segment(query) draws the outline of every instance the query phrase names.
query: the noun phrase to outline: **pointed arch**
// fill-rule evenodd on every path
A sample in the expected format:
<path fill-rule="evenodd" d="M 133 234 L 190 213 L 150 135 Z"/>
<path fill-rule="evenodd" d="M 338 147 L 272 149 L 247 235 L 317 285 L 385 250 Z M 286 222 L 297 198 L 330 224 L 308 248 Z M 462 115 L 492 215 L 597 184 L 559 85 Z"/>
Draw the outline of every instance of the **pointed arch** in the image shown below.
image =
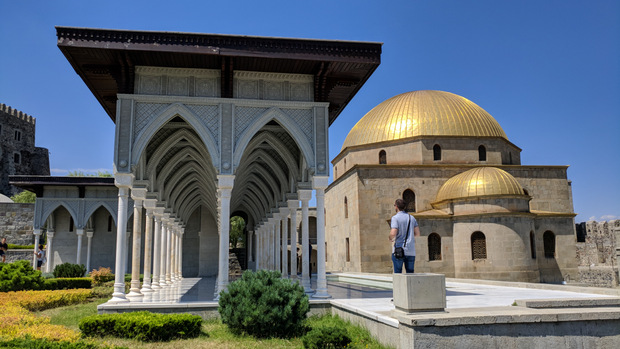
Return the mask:
<path fill-rule="evenodd" d="M 57 209 L 62 206 L 63 207 L 67 210 L 72 218 L 73 218 L 74 222 L 79 222 L 78 217 L 78 216 L 75 211 L 71 208 L 71 206 L 64 202 L 57 202 L 43 211 L 42 218 L 41 222 L 45 222 L 50 215 L 52 213 Z"/>
<path fill-rule="evenodd" d="M 117 210 L 109 203 L 105 201 L 101 201 L 99 205 L 92 208 L 88 211 L 85 212 L 84 218 L 88 220 L 100 207 L 104 207 L 108 212 L 112 218 L 115 224 L 117 224 Z"/>
<path fill-rule="evenodd" d="M 211 156 L 212 163 L 215 168 L 219 168 L 219 158 L 220 160 L 219 150 L 213 137 L 209 131 L 200 120 L 200 118 L 184 105 L 180 103 L 174 103 L 157 115 L 148 125 L 145 129 L 136 136 L 132 143 L 132 164 L 136 165 L 149 142 L 159 129 L 175 117 L 178 116 L 185 120 L 196 132 L 206 147 Z"/>
<path fill-rule="evenodd" d="M 312 146 L 308 141 L 304 133 L 301 129 L 288 115 L 278 108 L 272 107 L 264 113 L 257 119 L 244 131 L 234 147 L 233 163 L 235 170 L 239 165 L 243 155 L 249 143 L 257 132 L 270 121 L 274 120 L 291 135 L 304 156 L 309 167 L 314 169 L 315 163 L 315 154 Z"/>

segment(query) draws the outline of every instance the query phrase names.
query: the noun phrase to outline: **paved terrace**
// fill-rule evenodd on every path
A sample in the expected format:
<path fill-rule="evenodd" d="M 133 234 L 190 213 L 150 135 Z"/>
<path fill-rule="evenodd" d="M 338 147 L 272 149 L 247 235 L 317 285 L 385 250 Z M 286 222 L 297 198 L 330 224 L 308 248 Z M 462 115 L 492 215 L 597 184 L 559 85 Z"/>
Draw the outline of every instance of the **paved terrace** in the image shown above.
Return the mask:
<path fill-rule="evenodd" d="M 406 315 L 397 313 L 392 302 L 392 275 L 339 273 L 328 275 L 328 291 L 332 298 L 327 300 L 310 299 L 312 313 L 330 312 L 365 327 L 383 343 L 399 348 L 452 347 L 466 348 L 487 347 L 540 347 L 553 348 L 580 347 L 615 348 L 620 337 L 620 289 L 613 289 L 559 285 L 455 279 L 446 279 L 447 308 L 445 312 L 431 312 Z M 118 304 L 107 303 L 99 306 L 99 313 L 108 313 L 147 310 L 159 312 L 181 312 L 198 314 L 206 318 L 217 316 L 217 303 L 214 299 L 215 278 L 186 278 L 176 284 L 148 294 L 142 300 Z"/>

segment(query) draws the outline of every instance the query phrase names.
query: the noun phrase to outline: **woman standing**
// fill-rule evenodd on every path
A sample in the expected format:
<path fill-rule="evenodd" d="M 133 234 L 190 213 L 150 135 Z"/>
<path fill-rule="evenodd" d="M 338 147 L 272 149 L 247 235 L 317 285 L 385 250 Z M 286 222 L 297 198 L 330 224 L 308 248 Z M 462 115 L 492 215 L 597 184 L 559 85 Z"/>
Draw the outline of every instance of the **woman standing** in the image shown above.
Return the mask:
<path fill-rule="evenodd" d="M 37 257 L 37 270 L 41 271 L 41 267 L 45 260 L 45 252 L 43 244 L 39 244 L 38 251 L 34 253 Z"/>

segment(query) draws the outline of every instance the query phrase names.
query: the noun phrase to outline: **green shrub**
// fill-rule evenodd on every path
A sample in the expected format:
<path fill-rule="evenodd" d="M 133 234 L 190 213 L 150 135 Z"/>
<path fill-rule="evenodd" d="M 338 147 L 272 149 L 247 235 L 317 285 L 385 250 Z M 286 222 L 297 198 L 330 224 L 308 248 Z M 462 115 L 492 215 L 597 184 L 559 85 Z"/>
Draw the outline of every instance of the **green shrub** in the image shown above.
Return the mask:
<path fill-rule="evenodd" d="M 0 292 L 28 290 L 40 290 L 43 285 L 44 280 L 41 276 L 41 272 L 33 269 L 29 261 L 17 261 L 13 263 L 0 263 Z"/>
<path fill-rule="evenodd" d="M 104 267 L 102 267 L 97 270 L 95 269 L 90 273 L 90 277 L 91 277 L 95 286 L 100 286 L 109 281 L 110 281 L 114 280 L 115 276 L 112 272 L 110 268 Z"/>
<path fill-rule="evenodd" d="M 251 271 L 245 271 L 241 278 L 229 284 L 227 290 L 221 292 L 219 302 L 219 311 L 223 323 L 227 324 L 234 334 L 246 333 L 256 337 L 278 337 L 285 338 L 294 336 L 300 333 L 303 328 L 303 322 L 309 309 L 309 302 L 302 286 L 287 279 L 282 279 L 279 272 L 262 270 L 255 273 Z"/>
<path fill-rule="evenodd" d="M 34 245 L 17 245 L 8 243 L 8 249 L 29 249 L 34 251 Z"/>
<path fill-rule="evenodd" d="M 56 278 L 54 279 L 45 279 L 43 289 L 48 290 L 76 289 L 88 289 L 92 288 L 92 280 L 89 278 Z"/>
<path fill-rule="evenodd" d="M 352 340 L 344 328 L 336 326 L 331 326 L 329 327 L 322 327 L 314 328 L 301 338 L 305 349 L 335 348 L 345 348 Z"/>
<path fill-rule="evenodd" d="M 143 341 L 168 341 L 174 339 L 180 339 L 197 337 L 201 333 L 202 319 L 200 316 L 187 314 L 157 314 L 144 311 L 138 312 L 115 314 L 109 314 L 88 316 L 80 320 L 79 324 L 79 328 L 85 336 L 94 336 L 101 337 L 110 335 L 116 337 L 137 339 Z"/>
<path fill-rule="evenodd" d="M 85 266 L 81 264 L 63 263 L 64 264 L 57 265 L 54 269 L 53 274 L 55 278 L 79 278 L 84 276 L 86 272 Z"/>

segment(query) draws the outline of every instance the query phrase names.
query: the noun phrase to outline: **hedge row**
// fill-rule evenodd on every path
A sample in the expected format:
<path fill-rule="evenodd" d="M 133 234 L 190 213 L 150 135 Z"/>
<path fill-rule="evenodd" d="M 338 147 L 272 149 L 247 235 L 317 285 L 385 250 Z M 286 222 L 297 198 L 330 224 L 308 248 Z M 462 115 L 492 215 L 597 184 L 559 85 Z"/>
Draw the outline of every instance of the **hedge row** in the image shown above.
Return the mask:
<path fill-rule="evenodd" d="M 83 278 L 63 278 L 45 279 L 43 289 L 48 290 L 53 290 L 76 289 L 88 289 L 92 288 L 92 279 L 87 277 Z"/>
<path fill-rule="evenodd" d="M 57 279 L 44 279 L 39 271 L 34 270 L 28 261 L 18 261 L 10 264 L 0 263 L 0 292 L 28 290 L 56 290 L 65 289 L 92 288 L 92 280 L 89 278 L 78 277 Z"/>
<path fill-rule="evenodd" d="M 85 336 L 95 336 L 99 337 L 108 336 L 137 339 L 143 341 L 168 341 L 174 339 L 180 339 L 197 337 L 201 331 L 202 319 L 200 316 L 187 314 L 157 314 L 143 311 L 130 313 L 95 315 L 86 317 L 80 320 L 79 324 L 79 328 Z"/>
<path fill-rule="evenodd" d="M 0 348 L 19 348 L 42 349 L 104 349 L 111 348 L 110 346 L 103 344 L 97 344 L 97 343 L 80 340 L 75 342 L 63 341 L 51 341 L 44 339 L 35 339 L 31 337 L 25 338 L 17 338 L 9 340 L 0 341 Z"/>
<path fill-rule="evenodd" d="M 67 305 L 77 304 L 86 302 L 91 295 L 91 290 L 87 289 L 74 289 L 76 290 L 52 291 L 24 291 L 0 293 L 0 305 L 4 306 L 10 304 L 32 311 L 39 311 Z"/>

